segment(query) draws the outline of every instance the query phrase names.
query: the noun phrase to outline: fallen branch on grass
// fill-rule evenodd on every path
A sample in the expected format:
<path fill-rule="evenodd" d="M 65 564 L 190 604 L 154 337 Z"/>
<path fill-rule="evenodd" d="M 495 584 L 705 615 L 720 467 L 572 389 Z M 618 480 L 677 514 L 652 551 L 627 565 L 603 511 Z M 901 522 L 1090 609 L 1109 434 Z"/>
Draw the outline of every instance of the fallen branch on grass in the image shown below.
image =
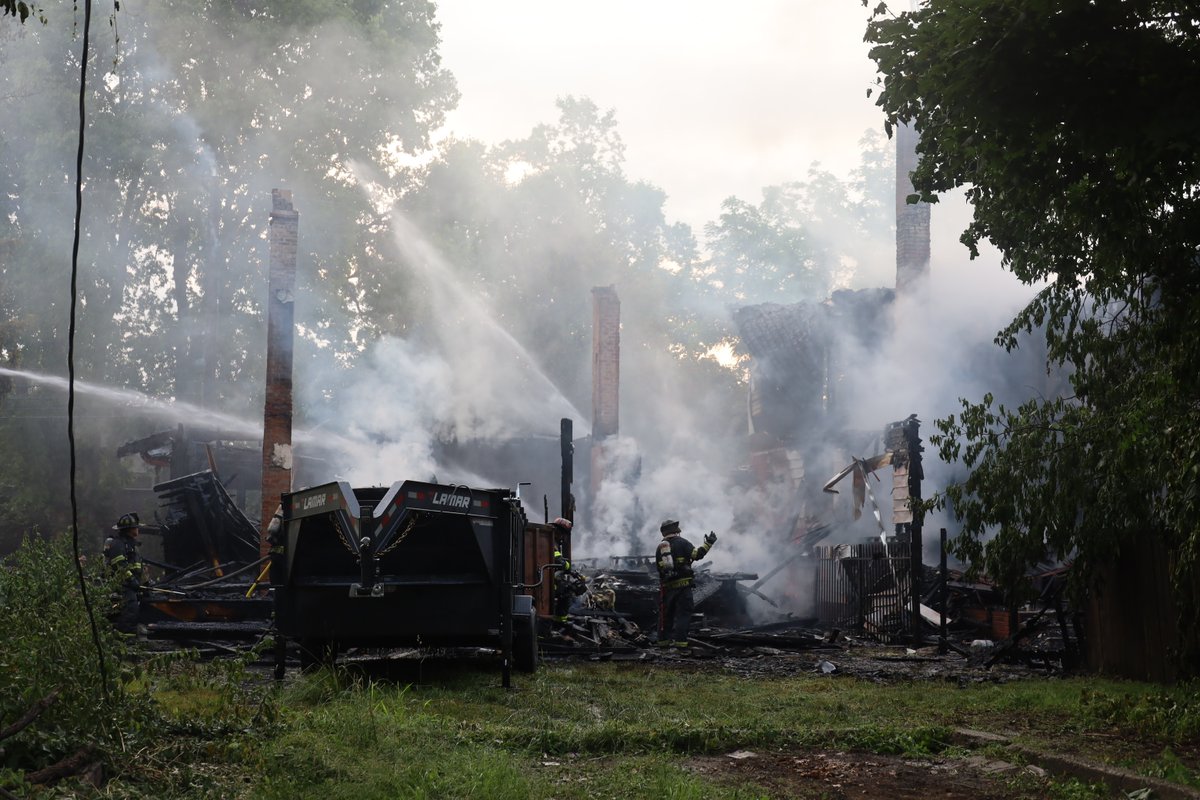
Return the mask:
<path fill-rule="evenodd" d="M 60 693 L 59 689 L 55 689 L 50 694 L 38 701 L 15 722 L 0 730 L 0 741 L 11 737 L 30 725 L 42 712 L 56 701 Z"/>
<path fill-rule="evenodd" d="M 67 777 L 91 771 L 97 762 L 92 758 L 95 748 L 90 745 L 85 745 L 71 755 L 62 759 L 54 764 L 39 770 L 27 773 L 24 780 L 33 785 L 52 783 Z"/>

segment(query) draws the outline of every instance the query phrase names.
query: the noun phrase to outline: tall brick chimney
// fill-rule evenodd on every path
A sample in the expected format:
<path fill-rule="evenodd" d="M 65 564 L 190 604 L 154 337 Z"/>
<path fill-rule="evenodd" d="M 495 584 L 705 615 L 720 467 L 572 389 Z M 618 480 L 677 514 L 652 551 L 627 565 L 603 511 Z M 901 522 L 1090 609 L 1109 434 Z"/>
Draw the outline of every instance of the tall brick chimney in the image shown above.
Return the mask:
<path fill-rule="evenodd" d="M 601 466 L 605 439 L 618 433 L 619 425 L 620 302 L 614 286 L 593 288 L 593 366 L 591 474 L 591 496 L 595 498 L 604 475 Z"/>
<path fill-rule="evenodd" d="M 618 433 L 619 367 L 620 345 L 620 301 L 613 286 L 593 288 L 593 358 L 592 435 L 594 439 L 602 439 Z"/>
<path fill-rule="evenodd" d="M 902 123 L 896 127 L 896 292 L 903 292 L 912 288 L 928 274 L 930 262 L 930 205 L 925 203 L 908 204 L 907 197 L 915 192 L 910 175 L 918 166 L 917 144 L 920 136 L 910 125 Z"/>
<path fill-rule="evenodd" d="M 260 533 L 260 552 L 264 557 L 268 554 L 267 529 L 283 494 L 291 491 L 292 465 L 292 384 L 294 297 L 298 238 L 298 214 L 293 208 L 290 191 L 275 189 L 272 193 L 272 210 L 270 218 L 268 302 L 267 306 L 268 332 L 262 463 L 262 521 Z"/>

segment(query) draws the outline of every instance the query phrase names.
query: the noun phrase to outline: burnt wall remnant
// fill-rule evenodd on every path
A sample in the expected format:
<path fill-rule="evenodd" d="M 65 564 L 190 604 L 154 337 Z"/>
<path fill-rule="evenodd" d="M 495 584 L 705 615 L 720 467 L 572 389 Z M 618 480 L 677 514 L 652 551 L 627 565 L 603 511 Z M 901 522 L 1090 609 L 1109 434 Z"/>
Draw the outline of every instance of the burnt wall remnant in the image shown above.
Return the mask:
<path fill-rule="evenodd" d="M 889 311 L 896 295 L 892 289 L 837 290 L 824 302 L 803 301 L 787 305 L 768 303 L 739 308 L 733 314 L 743 349 L 751 356 L 750 434 L 786 443 L 803 440 L 812 432 L 843 426 L 838 418 L 852 403 L 843 377 L 857 366 L 856 359 L 889 331 Z"/>
<path fill-rule="evenodd" d="M 290 191 L 275 189 L 272 193 L 272 211 L 270 217 L 268 299 L 268 335 L 262 459 L 262 509 L 260 539 L 260 554 L 265 557 L 269 550 L 266 531 L 282 496 L 292 490 L 292 385 L 294 298 L 298 240 L 298 215 L 293 206 Z"/>
<path fill-rule="evenodd" d="M 620 316 L 620 301 L 614 286 L 593 288 L 593 339 L 592 444 L 590 458 L 590 493 L 593 498 L 597 496 L 600 485 L 604 478 L 603 469 L 604 440 L 619 433 Z"/>
<path fill-rule="evenodd" d="M 920 136 L 910 125 L 901 123 L 896 130 L 896 289 L 903 293 L 913 288 L 929 273 L 931 248 L 930 241 L 930 204 L 923 202 L 910 203 L 908 198 L 916 193 L 910 176 L 919 164 L 917 148 Z"/>

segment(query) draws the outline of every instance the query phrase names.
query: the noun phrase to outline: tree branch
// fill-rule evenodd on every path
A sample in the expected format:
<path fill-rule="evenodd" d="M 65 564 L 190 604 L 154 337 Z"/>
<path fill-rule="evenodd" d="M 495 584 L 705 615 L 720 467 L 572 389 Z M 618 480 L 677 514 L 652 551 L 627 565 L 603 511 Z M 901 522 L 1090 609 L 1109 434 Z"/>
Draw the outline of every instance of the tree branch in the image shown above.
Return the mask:
<path fill-rule="evenodd" d="M 25 780 L 32 785 L 50 783 L 82 772 L 91 766 L 90 759 L 94 752 L 94 747 L 90 745 L 85 745 L 69 756 L 52 765 L 25 775 Z"/>
<path fill-rule="evenodd" d="M 42 712 L 57 700 L 60 690 L 56 688 L 50 694 L 38 701 L 20 718 L 15 722 L 0 730 L 0 742 L 18 733 L 33 722 Z"/>

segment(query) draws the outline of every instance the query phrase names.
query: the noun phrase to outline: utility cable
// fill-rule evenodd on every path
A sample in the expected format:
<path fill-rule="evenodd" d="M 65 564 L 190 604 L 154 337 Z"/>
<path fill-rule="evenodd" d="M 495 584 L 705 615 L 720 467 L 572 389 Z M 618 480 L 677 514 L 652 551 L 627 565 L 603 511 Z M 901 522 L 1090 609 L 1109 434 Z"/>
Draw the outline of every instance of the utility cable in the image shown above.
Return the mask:
<path fill-rule="evenodd" d="M 80 243 L 82 200 L 82 173 L 86 123 L 85 105 L 87 71 L 92 4 L 91 0 L 85 0 L 78 101 L 79 109 L 79 127 L 76 166 L 74 231 L 71 264 L 71 296 L 68 339 L 68 403 L 67 418 L 70 465 L 70 500 L 72 524 L 72 548 L 81 594 L 89 621 L 99 669 L 103 694 L 107 702 L 109 695 L 109 682 L 104 652 L 84 573 L 79 544 L 79 521 L 76 488 L 77 465 L 74 432 L 75 367 L 74 362 L 79 251 Z"/>

